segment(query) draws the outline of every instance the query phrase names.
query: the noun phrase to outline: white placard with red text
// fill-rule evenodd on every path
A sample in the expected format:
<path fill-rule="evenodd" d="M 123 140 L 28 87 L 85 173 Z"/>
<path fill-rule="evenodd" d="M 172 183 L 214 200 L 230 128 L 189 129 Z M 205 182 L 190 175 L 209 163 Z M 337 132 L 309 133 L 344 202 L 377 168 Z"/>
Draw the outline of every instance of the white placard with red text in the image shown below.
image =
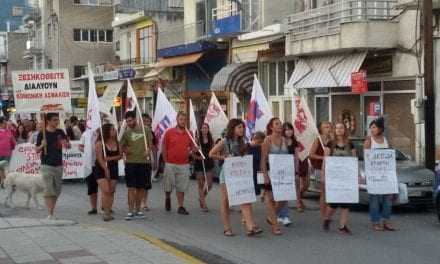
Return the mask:
<path fill-rule="evenodd" d="M 9 167 L 9 171 L 14 172 L 18 172 L 28 174 L 38 174 L 40 169 L 41 161 L 41 156 L 36 151 L 36 146 L 30 143 L 24 143 L 22 144 L 18 144 L 15 148 L 12 154 L 10 163 Z"/>
<path fill-rule="evenodd" d="M 72 112 L 71 103 L 71 91 L 70 87 L 69 74 L 67 69 L 58 69 L 54 70 L 28 71 L 16 71 L 12 72 L 12 77 L 14 96 L 15 107 L 18 112 L 31 112 L 31 113 L 43 111 L 57 111 Z"/>
<path fill-rule="evenodd" d="M 84 162 L 83 153 L 79 150 L 80 141 L 70 141 L 71 147 L 68 149 L 63 149 L 63 179 L 80 179 L 85 177 L 84 172 Z"/>

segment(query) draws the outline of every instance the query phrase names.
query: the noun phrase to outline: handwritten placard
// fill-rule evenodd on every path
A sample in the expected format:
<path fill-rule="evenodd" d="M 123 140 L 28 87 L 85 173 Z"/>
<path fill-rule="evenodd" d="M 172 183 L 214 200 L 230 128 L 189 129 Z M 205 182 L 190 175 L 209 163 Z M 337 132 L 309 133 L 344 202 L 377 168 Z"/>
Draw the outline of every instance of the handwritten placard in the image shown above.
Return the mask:
<path fill-rule="evenodd" d="M 269 157 L 269 164 L 270 170 L 269 175 L 271 183 L 273 194 L 275 201 L 283 201 L 296 200 L 297 198 L 295 182 L 295 176 L 294 159 L 293 155 L 283 154 L 270 154 Z"/>
<path fill-rule="evenodd" d="M 11 159 L 9 166 L 9 171 L 14 172 L 18 172 L 28 174 L 38 174 L 40 169 L 41 161 L 41 156 L 36 151 L 36 146 L 30 143 L 24 143 L 16 146 L 12 154 Z"/>
<path fill-rule="evenodd" d="M 223 167 L 227 192 L 228 194 L 229 203 L 231 206 L 235 205 L 239 205 L 248 203 L 252 203 L 256 202 L 256 197 L 253 178 L 253 159 L 251 155 L 240 157 L 232 157 L 225 159 Z"/>
<path fill-rule="evenodd" d="M 325 181 L 326 199 L 327 203 L 359 203 L 358 170 L 358 162 L 357 158 L 351 157 L 325 157 Z"/>
<path fill-rule="evenodd" d="M 397 194 L 399 189 L 396 170 L 396 155 L 395 150 L 391 149 L 373 149 L 364 151 L 365 163 L 365 172 L 368 194 Z"/>
<path fill-rule="evenodd" d="M 80 142 L 78 141 L 70 141 L 71 147 L 68 149 L 63 149 L 63 179 L 80 179 L 85 177 L 84 164 L 85 166 L 83 155 L 79 148 Z"/>

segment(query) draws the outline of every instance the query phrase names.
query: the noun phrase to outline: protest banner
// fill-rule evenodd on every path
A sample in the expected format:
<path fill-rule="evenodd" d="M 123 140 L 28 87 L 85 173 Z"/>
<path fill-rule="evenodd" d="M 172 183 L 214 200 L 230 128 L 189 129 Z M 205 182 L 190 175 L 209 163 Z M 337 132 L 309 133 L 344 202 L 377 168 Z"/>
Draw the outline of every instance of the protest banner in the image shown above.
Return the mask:
<path fill-rule="evenodd" d="M 99 110 L 103 113 L 107 114 L 109 116 L 111 115 L 110 111 L 114 104 L 114 100 L 118 95 L 123 85 L 123 81 L 119 81 L 115 82 L 109 82 L 106 87 L 104 94 L 99 98 Z"/>
<path fill-rule="evenodd" d="M 29 143 L 24 143 L 22 144 L 18 144 L 15 148 L 12 154 L 11 159 L 9 166 L 9 171 L 14 172 L 18 172 L 28 174 L 38 174 L 40 169 L 41 161 L 41 156 L 36 151 L 36 145 Z"/>
<path fill-rule="evenodd" d="M 269 174 L 270 179 L 274 198 L 275 201 L 283 201 L 296 200 L 297 198 L 295 180 L 295 172 L 293 155 L 281 154 L 269 154 L 269 165 L 270 169 Z"/>
<path fill-rule="evenodd" d="M 367 186 L 367 190 L 369 194 L 395 194 L 399 192 L 399 188 L 398 183 L 396 169 L 396 157 L 395 150 L 391 149 L 373 149 L 364 151 L 365 173 Z"/>
<path fill-rule="evenodd" d="M 325 180 L 326 202 L 329 203 L 359 203 L 358 170 L 358 162 L 357 158 L 353 157 L 325 157 Z"/>
<path fill-rule="evenodd" d="M 12 77 L 14 97 L 15 107 L 18 112 L 28 112 L 32 113 L 44 111 L 59 111 L 72 112 L 71 103 L 71 92 L 70 87 L 69 74 L 67 69 L 58 69 L 54 70 L 28 71 L 16 71 L 12 72 Z"/>
<path fill-rule="evenodd" d="M 71 147 L 68 149 L 63 149 L 62 158 L 63 156 L 63 179 L 81 179 L 85 177 L 84 172 L 84 162 L 83 153 L 79 150 L 80 141 L 70 141 Z"/>
<path fill-rule="evenodd" d="M 227 192 L 228 194 L 229 205 L 231 206 L 244 204 L 248 203 L 252 203 L 256 202 L 256 196 L 254 187 L 253 176 L 253 159 L 251 155 L 240 157 L 232 157 L 225 159 L 223 167 Z"/>

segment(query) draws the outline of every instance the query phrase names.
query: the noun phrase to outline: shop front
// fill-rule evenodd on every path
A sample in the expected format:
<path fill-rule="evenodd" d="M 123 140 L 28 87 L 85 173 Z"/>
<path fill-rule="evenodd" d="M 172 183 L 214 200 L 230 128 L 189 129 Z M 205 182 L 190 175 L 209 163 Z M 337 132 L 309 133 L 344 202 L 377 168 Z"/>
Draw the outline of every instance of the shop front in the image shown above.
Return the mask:
<path fill-rule="evenodd" d="M 392 77 L 392 54 L 387 54 L 377 59 L 377 54 L 369 54 L 365 52 L 344 54 L 327 56 L 303 58 L 299 59 L 288 85 L 298 89 L 302 95 L 305 95 L 316 120 L 317 124 L 322 121 L 343 122 L 347 128 L 351 137 L 362 138 L 369 134 L 369 123 L 380 116 L 385 117 L 386 135 L 392 147 L 400 150 L 415 160 L 418 151 L 416 147 L 417 137 L 416 139 L 417 129 L 414 116 L 415 112 L 414 103 L 416 96 L 416 77 Z M 360 71 L 367 71 L 366 79 L 368 90 L 361 93 L 353 92 L 351 74 Z"/>

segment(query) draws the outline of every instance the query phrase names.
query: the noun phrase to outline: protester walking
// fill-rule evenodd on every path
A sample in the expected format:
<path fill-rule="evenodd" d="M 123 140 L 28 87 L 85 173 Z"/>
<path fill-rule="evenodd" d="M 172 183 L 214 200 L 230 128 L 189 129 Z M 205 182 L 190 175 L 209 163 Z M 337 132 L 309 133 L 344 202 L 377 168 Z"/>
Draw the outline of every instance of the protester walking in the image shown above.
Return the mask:
<path fill-rule="evenodd" d="M 60 123 L 59 115 L 56 113 L 47 113 L 46 115 L 47 125 L 44 132 L 39 134 L 37 140 L 37 147 L 36 149 L 37 153 L 41 153 L 41 165 L 40 169 L 43 179 L 45 187 L 45 192 L 44 194 L 45 202 L 48 212 L 48 219 L 52 220 L 57 218 L 54 215 L 55 206 L 62 190 L 62 175 L 63 177 L 62 151 L 63 147 L 68 149 L 69 145 L 66 135 L 63 130 L 58 128 Z"/>
<path fill-rule="evenodd" d="M 147 128 L 143 131 L 136 119 L 136 114 L 134 111 L 130 111 L 125 114 L 127 128 L 121 138 L 121 147 L 126 156 L 125 173 L 126 184 L 128 189 L 128 207 L 129 211 L 124 219 L 131 220 L 135 218 L 145 218 L 144 214 L 141 210 L 141 205 L 142 201 L 145 196 L 145 192 L 151 189 L 151 161 L 150 154 L 152 142 L 151 131 Z"/>
<path fill-rule="evenodd" d="M 391 225 L 390 220 L 392 208 L 392 204 L 393 194 L 368 194 L 369 200 L 369 210 L 370 216 L 372 223 L 372 227 L 374 231 L 395 231 L 395 228 Z M 384 135 L 385 127 L 383 118 L 379 118 L 372 121 L 369 125 L 371 136 L 367 137 L 364 143 L 364 150 L 373 149 L 384 149 L 389 148 L 388 142 Z"/>
<path fill-rule="evenodd" d="M 203 212 L 209 212 L 206 202 L 206 197 L 209 191 L 211 190 L 213 181 L 213 174 L 214 164 L 213 160 L 209 156 L 209 151 L 213 148 L 214 144 L 213 138 L 208 124 L 204 123 L 201 128 L 197 136 L 197 142 L 202 152 L 204 157 L 198 152 L 195 153 L 194 169 L 196 176 L 198 184 L 199 198 L 199 205 Z"/>
<path fill-rule="evenodd" d="M 15 147 L 16 143 L 16 141 L 12 133 L 6 126 L 6 121 L 4 117 L 0 117 L 0 187 L 4 189 L 5 171 L 5 170 L 8 166 L 9 162 L 11 158 L 12 152 Z"/>
<path fill-rule="evenodd" d="M 272 233 L 275 235 L 281 235 L 282 232 L 278 224 L 277 209 L 279 205 L 274 200 L 271 183 L 269 176 L 269 154 L 289 154 L 289 152 L 286 141 L 283 136 L 283 128 L 282 123 L 279 118 L 272 118 L 267 125 L 266 129 L 266 133 L 267 137 L 262 145 L 262 149 L 261 170 L 264 174 L 265 184 L 264 182 L 265 194 L 265 199 L 267 207 L 268 214 L 267 218 L 267 222 L 272 228 Z M 282 223 L 286 225 L 291 223 L 290 219 L 288 216 L 288 210 L 285 203 L 281 203 L 280 210 L 286 210 L 281 213 L 283 216 Z"/>
<path fill-rule="evenodd" d="M 323 221 L 325 217 L 326 211 L 327 206 L 325 198 L 325 184 L 323 172 L 323 161 L 325 157 L 325 148 L 328 153 L 330 151 L 329 144 L 332 139 L 332 124 L 327 121 L 323 121 L 318 126 L 318 130 L 321 138 L 317 138 L 313 144 L 310 151 L 309 157 L 311 164 L 314 169 L 314 173 L 315 179 L 319 179 L 320 189 L 320 196 L 319 203 L 321 220 Z"/>
<path fill-rule="evenodd" d="M 228 123 L 225 138 L 218 142 L 210 152 L 209 157 L 223 162 L 226 158 L 230 157 L 245 156 L 248 152 L 247 146 L 244 141 L 245 128 L 243 120 L 238 119 L 231 119 Z M 230 221 L 230 210 L 227 189 L 223 167 L 220 172 L 220 180 L 221 208 L 221 215 L 224 227 L 224 235 L 228 237 L 234 236 Z M 253 219 L 252 205 L 248 203 L 246 204 L 241 204 L 240 207 L 245 226 L 246 226 L 246 233 L 249 237 L 257 235 L 263 232 L 255 223 Z"/>
<path fill-rule="evenodd" d="M 151 136 L 150 156 L 151 162 L 151 170 L 150 174 L 154 171 L 155 171 L 158 165 L 157 164 L 157 141 L 155 136 L 152 130 L 152 121 L 151 117 L 147 114 L 142 114 L 142 119 L 144 126 L 145 129 L 150 131 L 148 132 Z M 142 210 L 147 211 L 149 211 L 148 202 L 148 192 L 152 185 L 151 181 L 152 176 L 150 176 L 150 181 L 146 183 L 145 189 L 146 187 L 145 195 L 143 198 L 141 205 Z"/>
<path fill-rule="evenodd" d="M 97 160 L 95 165 L 96 169 L 96 179 L 102 195 L 102 207 L 104 211 L 103 220 L 105 221 L 109 221 L 114 219 L 112 215 L 112 209 L 118 176 L 118 162 L 122 157 L 122 153 L 117 140 L 117 132 L 115 128 L 112 124 L 104 124 L 102 127 L 102 137 L 99 137 L 95 147 Z"/>
<path fill-rule="evenodd" d="M 190 177 L 190 171 L 189 158 L 191 154 L 198 150 L 192 141 L 190 132 L 186 128 L 187 117 L 185 113 L 179 112 L 176 117 L 177 121 L 177 126 L 169 129 L 165 132 L 162 148 L 162 153 L 165 164 L 164 173 L 165 208 L 167 212 L 171 210 L 171 194 L 175 187 L 176 193 L 178 205 L 177 213 L 183 215 L 187 215 L 189 214 L 184 205 L 184 200 L 185 192 L 188 190 Z"/>
<path fill-rule="evenodd" d="M 95 174 L 96 174 L 96 152 L 95 145 L 94 143 L 92 147 L 91 156 L 92 160 L 90 164 L 92 164 L 92 170 L 89 175 L 86 176 L 85 180 L 87 187 L 87 193 L 89 197 L 89 200 L 91 208 L 88 212 L 89 215 L 95 215 L 99 212 L 97 211 L 98 195 L 98 185 Z M 80 151 L 84 153 L 85 149 L 86 139 L 86 135 L 85 133 L 81 136 L 80 140 L 80 144 L 79 147 Z"/>
<path fill-rule="evenodd" d="M 329 156 L 346 157 L 356 157 L 356 150 L 353 144 L 349 138 L 347 129 L 342 122 L 335 123 L 335 139 L 329 142 L 330 150 Z M 336 209 L 340 209 L 339 229 L 338 229 L 341 234 L 352 234 L 348 227 L 349 209 L 350 204 L 338 203 L 330 203 L 326 210 L 326 214 L 325 219 L 323 224 L 323 228 L 325 231 L 329 231 L 333 215 Z M 323 176 L 327 178 L 327 175 Z"/>

